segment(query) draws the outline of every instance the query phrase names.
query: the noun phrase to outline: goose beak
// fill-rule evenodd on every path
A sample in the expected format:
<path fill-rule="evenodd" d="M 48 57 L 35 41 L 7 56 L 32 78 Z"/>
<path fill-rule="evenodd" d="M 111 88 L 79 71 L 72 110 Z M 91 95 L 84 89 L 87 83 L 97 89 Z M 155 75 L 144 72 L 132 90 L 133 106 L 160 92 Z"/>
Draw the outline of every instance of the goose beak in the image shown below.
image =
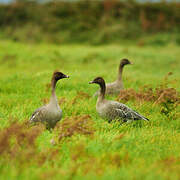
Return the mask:
<path fill-rule="evenodd" d="M 69 78 L 71 76 L 65 75 L 65 78 Z"/>
<path fill-rule="evenodd" d="M 135 63 L 131 62 L 129 63 L 132 65 Z"/>
<path fill-rule="evenodd" d="M 95 81 L 90 81 L 89 84 L 93 84 L 94 82 Z"/>

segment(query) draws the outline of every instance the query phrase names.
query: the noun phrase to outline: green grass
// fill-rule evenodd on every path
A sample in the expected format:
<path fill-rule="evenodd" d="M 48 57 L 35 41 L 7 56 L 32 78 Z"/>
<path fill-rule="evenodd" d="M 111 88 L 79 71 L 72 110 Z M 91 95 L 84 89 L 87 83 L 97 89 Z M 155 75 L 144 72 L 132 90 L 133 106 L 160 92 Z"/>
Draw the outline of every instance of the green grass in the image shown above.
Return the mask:
<path fill-rule="evenodd" d="M 0 179 L 46 179 L 50 178 L 57 179 L 134 179 L 169 179 L 176 180 L 180 179 L 180 158 L 179 154 L 180 150 L 180 128 L 179 107 L 172 109 L 172 116 L 166 116 L 161 110 L 161 105 L 153 105 L 155 102 L 138 102 L 131 100 L 125 103 L 150 119 L 150 123 L 144 122 L 135 122 L 121 126 L 117 123 L 109 123 L 99 117 L 95 109 L 96 99 L 76 95 L 81 91 L 91 95 L 99 88 L 95 85 L 89 85 L 88 82 L 92 80 L 97 76 L 103 76 L 108 83 L 116 79 L 118 66 L 121 58 L 129 58 L 135 65 L 125 67 L 124 76 L 124 84 L 126 88 L 131 88 L 138 90 L 145 85 L 154 88 L 163 83 L 165 75 L 169 72 L 174 72 L 168 79 L 168 87 L 172 87 L 179 91 L 180 89 L 180 63 L 179 59 L 180 55 L 179 47 L 172 44 L 165 46 L 145 46 L 139 47 L 135 45 L 109 45 L 105 46 L 57 45 L 47 44 L 33 45 L 18 43 L 14 43 L 10 41 L 0 41 L 0 130 L 0 139 L 2 139 L 2 131 L 10 125 L 11 121 L 23 122 L 27 120 L 35 109 L 42 105 L 44 100 L 50 97 L 50 89 L 46 87 L 50 82 L 52 72 L 57 69 L 70 76 L 70 79 L 64 79 L 58 82 L 56 90 L 59 99 L 64 98 L 64 102 L 60 105 L 63 111 L 63 118 L 59 125 L 68 117 L 80 115 L 90 114 L 93 128 L 93 135 L 86 135 L 76 134 L 70 137 L 65 138 L 55 145 L 50 144 L 51 138 L 56 137 L 59 132 L 56 131 L 50 132 L 46 130 L 42 131 L 36 140 L 36 145 L 31 147 L 22 144 L 17 146 L 18 148 L 13 150 L 13 153 L 9 153 L 8 149 L 15 147 L 15 140 L 11 137 L 11 146 L 7 148 L 5 152 L 0 155 Z M 36 153 L 32 155 L 28 154 L 28 148 L 32 150 L 34 148 Z M 115 96 L 108 99 L 116 99 Z"/>

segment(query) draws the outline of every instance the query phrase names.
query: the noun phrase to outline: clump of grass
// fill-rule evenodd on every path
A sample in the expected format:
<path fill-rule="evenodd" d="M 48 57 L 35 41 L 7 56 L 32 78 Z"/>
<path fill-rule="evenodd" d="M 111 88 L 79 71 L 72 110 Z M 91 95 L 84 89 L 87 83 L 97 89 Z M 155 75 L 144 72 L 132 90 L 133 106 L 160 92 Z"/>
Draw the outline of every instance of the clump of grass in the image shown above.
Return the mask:
<path fill-rule="evenodd" d="M 171 103 L 179 103 L 180 99 L 179 98 L 179 93 L 175 90 L 177 89 L 171 88 L 166 88 L 162 89 L 160 88 L 156 88 L 153 92 L 153 89 L 151 88 L 147 88 L 143 90 L 141 90 L 138 92 L 133 89 L 122 90 L 118 96 L 117 100 L 126 102 L 130 100 L 141 101 L 152 101 L 155 103 L 153 104 Z"/>
<path fill-rule="evenodd" d="M 1 130 L 0 133 L 0 155 L 2 155 L 6 154 L 12 158 L 17 156 L 20 154 L 24 153 L 27 155 L 25 156 L 30 156 L 34 154 L 35 152 L 36 145 L 35 142 L 37 138 L 42 132 L 44 130 L 43 126 L 40 125 L 32 127 L 28 127 L 26 123 L 24 123 L 12 122 L 8 127 Z"/>
<path fill-rule="evenodd" d="M 93 127 L 93 123 L 91 119 L 90 115 L 81 115 L 77 116 L 69 117 L 65 118 L 63 122 L 58 124 L 56 127 L 56 131 L 57 131 L 59 135 L 58 136 L 58 140 L 60 141 L 65 138 L 68 137 L 70 137 L 76 134 L 89 135 L 93 135 L 94 131 Z"/>
<path fill-rule="evenodd" d="M 77 94 L 76 98 L 79 99 L 89 99 L 91 96 L 87 93 L 82 91 L 78 91 Z"/>
<path fill-rule="evenodd" d="M 36 142 L 37 139 L 42 133 L 45 129 L 43 125 L 39 124 L 30 128 L 25 121 L 25 123 L 12 122 L 8 127 L 1 130 L 0 133 L 0 154 L 6 162 L 12 161 L 18 163 L 19 166 L 25 167 L 25 165 L 29 165 L 32 163 L 38 165 L 42 165 L 47 161 L 51 161 L 52 164 L 55 160 L 55 159 L 59 153 L 59 149 L 53 148 L 55 149 L 49 148 L 47 148 L 42 151 L 39 151 L 38 146 Z"/>
<path fill-rule="evenodd" d="M 173 164 L 177 164 L 177 166 L 179 161 L 180 163 L 180 157 L 176 157 L 170 156 L 172 157 L 168 157 L 160 161 L 160 164 L 161 162 L 164 166 L 168 167 L 172 165 Z"/>
<path fill-rule="evenodd" d="M 142 102 L 147 101 L 154 102 L 153 106 L 154 105 L 160 105 L 161 107 L 161 113 L 165 114 L 168 117 L 172 119 L 176 119 L 178 118 L 177 113 L 173 113 L 173 112 L 180 103 L 179 93 L 173 88 L 164 88 L 166 89 L 156 88 L 153 92 L 153 88 L 149 88 L 144 91 L 141 91 L 137 92 L 133 89 L 122 90 L 119 95 L 117 99 L 118 101 L 122 101 L 126 102 L 130 100 L 140 101 Z"/>
<path fill-rule="evenodd" d="M 77 103 L 79 101 L 77 100 L 85 99 L 89 99 L 91 96 L 88 94 L 82 91 L 78 91 L 76 96 L 71 100 L 70 104 L 73 105 Z"/>
<path fill-rule="evenodd" d="M 179 92 L 174 88 L 169 88 L 168 85 L 168 77 L 173 73 L 168 73 L 165 77 L 163 82 L 154 89 L 147 86 L 145 86 L 142 88 L 141 88 L 139 92 L 138 92 L 133 89 L 122 90 L 118 96 L 117 100 L 120 101 L 126 102 L 130 100 L 139 101 L 141 101 L 146 102 L 144 101 L 154 102 L 153 105 L 160 105 L 161 107 L 161 113 L 163 113 L 168 116 L 169 116 L 170 112 L 176 108 L 180 103 L 180 99 Z"/>
<path fill-rule="evenodd" d="M 88 151 L 87 145 L 85 141 L 81 141 L 81 142 L 71 146 L 71 158 L 72 162 L 70 170 L 71 174 L 71 176 L 73 176 L 78 173 L 79 169 L 81 169 L 84 175 L 89 173 L 91 174 L 92 173 L 98 175 L 102 175 L 104 172 L 105 171 L 109 169 L 117 169 L 123 166 L 125 166 L 132 162 L 131 161 L 130 155 L 126 151 L 125 153 L 114 151 L 116 152 L 108 152 L 102 153 L 98 155 L 91 153 L 93 152 Z"/>

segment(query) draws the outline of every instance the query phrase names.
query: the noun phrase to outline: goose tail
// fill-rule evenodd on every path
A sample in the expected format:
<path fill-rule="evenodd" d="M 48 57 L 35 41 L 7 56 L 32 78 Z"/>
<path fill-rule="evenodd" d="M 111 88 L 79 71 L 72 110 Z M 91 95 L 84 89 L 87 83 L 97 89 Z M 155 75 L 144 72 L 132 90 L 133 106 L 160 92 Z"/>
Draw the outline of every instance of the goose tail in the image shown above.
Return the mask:
<path fill-rule="evenodd" d="M 143 116 L 142 115 L 142 119 L 146 121 L 151 121 L 149 119 Z"/>

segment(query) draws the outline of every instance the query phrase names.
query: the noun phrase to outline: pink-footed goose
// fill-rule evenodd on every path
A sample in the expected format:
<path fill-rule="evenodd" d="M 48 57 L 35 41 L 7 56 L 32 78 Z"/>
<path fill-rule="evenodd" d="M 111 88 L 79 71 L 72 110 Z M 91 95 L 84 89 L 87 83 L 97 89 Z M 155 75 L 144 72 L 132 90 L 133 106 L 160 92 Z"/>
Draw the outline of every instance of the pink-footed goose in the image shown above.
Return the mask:
<path fill-rule="evenodd" d="M 133 110 L 124 104 L 114 101 L 106 100 L 105 97 L 106 87 L 104 79 L 102 77 L 98 77 L 93 80 L 94 81 L 89 82 L 90 84 L 95 83 L 99 85 L 100 87 L 100 93 L 98 96 L 97 102 L 96 105 L 96 109 L 98 113 L 102 118 L 106 119 L 110 122 L 113 120 L 119 120 L 123 123 L 128 121 L 139 120 L 144 120 L 148 121 L 150 120 L 141 115 L 137 112 Z"/>
<path fill-rule="evenodd" d="M 51 89 L 52 87 L 51 97 L 49 103 L 37 109 L 32 115 L 29 121 L 31 122 L 29 123 L 34 123 L 41 122 L 45 124 L 48 130 L 49 129 L 54 128 L 57 122 L 61 120 L 62 116 L 62 111 L 59 106 L 55 91 L 57 81 L 64 78 L 68 78 L 70 77 L 66 75 L 61 72 L 54 71 L 51 82 Z"/>
<path fill-rule="evenodd" d="M 106 94 L 110 94 L 115 95 L 119 94 L 122 89 L 124 89 L 122 78 L 122 76 L 123 70 L 125 65 L 132 64 L 128 59 L 122 59 L 120 62 L 120 64 L 118 70 L 118 75 L 117 80 L 111 83 L 107 83 L 106 86 Z M 95 97 L 95 96 L 99 95 L 100 91 L 99 89 L 93 96 Z"/>

